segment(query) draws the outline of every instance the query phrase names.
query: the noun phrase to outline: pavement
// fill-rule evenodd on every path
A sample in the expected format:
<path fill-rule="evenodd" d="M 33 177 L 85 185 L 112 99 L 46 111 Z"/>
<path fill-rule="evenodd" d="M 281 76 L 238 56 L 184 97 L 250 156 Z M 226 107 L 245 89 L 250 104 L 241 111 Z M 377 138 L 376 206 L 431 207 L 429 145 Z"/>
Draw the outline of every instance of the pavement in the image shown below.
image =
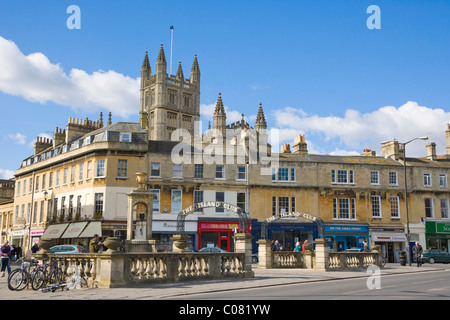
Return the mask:
<path fill-rule="evenodd" d="M 7 288 L 7 276 L 0 278 L 0 300 L 143 300 L 182 299 L 189 294 L 207 293 L 251 288 L 276 286 L 309 282 L 339 280 L 344 279 L 370 277 L 373 273 L 367 270 L 343 271 L 329 271 L 325 272 L 302 269 L 258 269 L 255 263 L 252 268 L 255 274 L 254 278 L 182 282 L 159 284 L 153 284 L 135 287 L 105 289 L 101 288 L 84 288 L 65 291 L 61 290 L 53 292 L 32 291 L 31 286 L 21 291 L 12 291 Z M 445 270 L 450 271 L 450 265 L 438 264 L 425 264 L 420 267 L 414 266 L 402 266 L 398 263 L 391 263 L 381 269 L 381 276 L 419 272 L 429 272 Z M 12 269 L 19 267 L 13 264 Z"/>

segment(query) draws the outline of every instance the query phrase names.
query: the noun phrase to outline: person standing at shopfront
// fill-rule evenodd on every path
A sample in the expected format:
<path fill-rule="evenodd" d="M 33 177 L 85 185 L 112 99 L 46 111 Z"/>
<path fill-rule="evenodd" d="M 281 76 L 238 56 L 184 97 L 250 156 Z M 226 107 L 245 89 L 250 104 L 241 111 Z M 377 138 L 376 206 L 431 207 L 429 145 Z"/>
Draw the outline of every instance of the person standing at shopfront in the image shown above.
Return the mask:
<path fill-rule="evenodd" d="M 7 269 L 9 275 L 11 271 L 10 263 L 10 259 L 12 251 L 12 249 L 7 240 L 4 245 L 0 248 L 1 256 L 1 272 L 2 272 L 1 276 L 4 277 L 5 275 L 5 269 Z"/>
<path fill-rule="evenodd" d="M 102 244 L 100 243 L 98 234 L 95 234 L 93 240 L 92 238 L 89 244 L 89 249 L 90 253 L 98 253 L 100 249 Z"/>
<path fill-rule="evenodd" d="M 420 242 L 416 242 L 412 249 L 413 252 L 416 258 L 417 266 L 418 267 L 422 266 L 421 265 L 421 257 L 423 250 L 422 246 L 418 243 Z"/>

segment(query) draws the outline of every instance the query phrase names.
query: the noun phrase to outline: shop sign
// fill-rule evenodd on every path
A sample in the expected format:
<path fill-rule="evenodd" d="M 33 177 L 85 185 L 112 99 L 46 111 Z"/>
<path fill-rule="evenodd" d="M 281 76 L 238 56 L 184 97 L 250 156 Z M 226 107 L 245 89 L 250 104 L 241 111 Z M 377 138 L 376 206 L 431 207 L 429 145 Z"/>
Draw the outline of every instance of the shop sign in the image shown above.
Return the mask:
<path fill-rule="evenodd" d="M 42 236 L 45 230 L 46 229 L 37 229 L 33 230 L 30 230 L 30 235 L 31 237 L 35 237 Z"/>
<path fill-rule="evenodd" d="M 201 223 L 201 229 L 218 229 L 227 230 L 231 230 L 234 228 L 239 228 L 239 224 L 237 223 L 211 223 L 207 222 L 209 223 Z"/>
<path fill-rule="evenodd" d="M 436 222 L 436 233 L 450 233 L 450 223 L 444 223 Z"/>
<path fill-rule="evenodd" d="M 188 214 L 198 209 L 212 207 L 223 208 L 228 211 L 236 213 L 240 212 L 243 210 L 239 207 L 231 204 L 218 201 L 206 201 L 208 202 L 203 202 L 197 203 L 182 210 L 181 213 L 184 215 Z"/>
<path fill-rule="evenodd" d="M 328 232 L 367 232 L 368 230 L 369 229 L 365 226 L 361 226 L 341 225 L 336 225 L 338 226 L 330 225 L 326 225 L 325 227 L 325 231 Z"/>
<path fill-rule="evenodd" d="M 282 213 L 278 213 L 278 214 L 273 216 L 266 219 L 265 222 L 269 223 L 279 219 L 288 218 L 303 218 L 311 221 L 316 222 L 317 219 L 318 218 L 308 213 L 294 212 L 283 212 Z"/>

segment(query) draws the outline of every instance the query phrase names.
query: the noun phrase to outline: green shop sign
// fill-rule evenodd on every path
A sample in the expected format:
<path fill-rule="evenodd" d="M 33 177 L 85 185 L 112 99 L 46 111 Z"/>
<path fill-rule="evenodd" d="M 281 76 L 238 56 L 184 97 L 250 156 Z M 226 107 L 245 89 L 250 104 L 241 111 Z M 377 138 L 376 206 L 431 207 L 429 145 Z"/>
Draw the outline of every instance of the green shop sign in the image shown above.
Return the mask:
<path fill-rule="evenodd" d="M 439 222 L 435 222 L 427 221 L 426 224 L 426 232 L 429 233 L 449 234 L 450 234 L 450 221 L 449 223 Z"/>

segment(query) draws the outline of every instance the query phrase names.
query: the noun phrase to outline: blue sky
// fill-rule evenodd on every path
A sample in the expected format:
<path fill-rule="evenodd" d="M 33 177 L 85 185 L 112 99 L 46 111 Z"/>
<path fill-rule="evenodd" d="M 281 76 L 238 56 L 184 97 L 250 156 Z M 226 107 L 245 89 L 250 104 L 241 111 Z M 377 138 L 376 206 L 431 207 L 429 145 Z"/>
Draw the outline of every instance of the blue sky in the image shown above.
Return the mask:
<path fill-rule="evenodd" d="M 243 112 L 252 126 L 261 101 L 270 127 L 279 130 L 281 141 L 291 143 L 297 133 L 305 133 L 310 153 L 341 154 L 359 154 L 365 147 L 380 153 L 380 142 L 393 139 L 404 141 L 426 134 L 436 143 L 439 155 L 445 153 L 445 126 L 450 120 L 450 65 L 450 1 L 378 1 L 263 1 L 143 1 L 107 1 L 19 0 L 0 2 L 0 151 L 0 177 L 8 178 L 33 151 L 32 144 L 38 135 L 51 135 L 56 127 L 66 127 L 69 117 L 97 119 L 101 110 L 105 116 L 111 110 L 114 121 L 138 121 L 139 104 L 138 82 L 143 58 L 147 49 L 153 72 L 160 44 L 164 45 L 167 61 L 170 56 L 170 26 L 174 24 L 173 73 L 181 60 L 185 76 L 189 75 L 194 55 L 198 55 L 201 72 L 201 92 L 202 120 L 207 121 L 220 91 L 230 120 L 235 122 Z M 74 3 L 81 9 L 81 30 L 68 30 L 66 22 L 70 15 L 65 10 Z M 365 22 L 372 15 L 365 12 L 371 4 L 380 7 L 381 29 L 370 30 Z M 425 156 L 425 142 L 419 141 L 407 147 L 410 156 Z M 89 88 L 97 88 L 96 94 Z"/>

